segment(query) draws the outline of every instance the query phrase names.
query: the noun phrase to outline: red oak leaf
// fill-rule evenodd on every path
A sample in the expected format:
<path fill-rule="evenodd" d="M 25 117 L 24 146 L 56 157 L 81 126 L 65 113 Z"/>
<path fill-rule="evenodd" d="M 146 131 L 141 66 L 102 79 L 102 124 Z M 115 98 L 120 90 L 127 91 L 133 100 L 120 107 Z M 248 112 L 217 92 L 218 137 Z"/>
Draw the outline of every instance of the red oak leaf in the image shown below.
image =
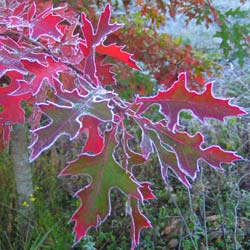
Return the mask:
<path fill-rule="evenodd" d="M 132 54 L 131 54 L 122 50 L 126 46 L 119 46 L 115 44 L 106 45 L 102 44 L 100 44 L 100 45 L 96 47 L 96 52 L 112 57 L 119 60 L 123 62 L 132 68 L 137 70 L 141 70 L 141 69 L 132 58 Z"/>
<path fill-rule="evenodd" d="M 149 182 L 142 182 L 140 183 L 141 187 L 139 189 L 143 197 L 144 202 L 145 201 L 149 200 L 156 199 L 156 197 L 153 193 L 151 189 L 151 185 L 153 185 Z"/>
<path fill-rule="evenodd" d="M 6 72 L 13 71 L 17 71 L 22 74 L 27 74 L 27 70 L 24 67 L 22 62 L 20 62 L 20 56 L 15 53 L 11 52 L 10 51 L 6 49 L 0 44 L 0 77 L 2 77 Z"/>
<path fill-rule="evenodd" d="M 78 33 L 74 34 L 74 32 L 77 26 L 77 22 L 70 26 L 66 25 L 63 24 L 59 25 L 60 30 L 63 35 L 63 36 L 60 41 L 61 42 L 50 42 L 54 44 L 53 45 L 50 50 L 54 52 L 56 54 L 59 61 L 67 63 L 67 64 L 76 65 L 80 64 L 84 57 L 82 52 L 79 48 L 79 35 Z"/>
<path fill-rule="evenodd" d="M 223 100 L 223 99 L 214 97 L 212 93 L 212 83 L 208 83 L 205 85 L 205 89 L 202 93 L 198 93 L 187 89 L 186 75 L 187 74 L 183 73 L 179 75 L 179 79 L 173 84 L 171 88 L 165 91 L 159 91 L 158 94 L 152 97 L 137 97 L 136 103 L 141 105 L 137 111 L 137 114 L 140 114 L 144 112 L 151 106 L 156 104 L 160 106 L 160 112 L 164 114 L 169 119 L 168 126 L 171 130 L 174 130 L 175 126 L 179 124 L 178 121 L 178 116 L 180 111 L 185 109 L 187 110 L 191 110 L 195 116 L 202 121 L 206 118 L 212 118 L 217 119 L 223 121 L 225 117 L 231 116 L 235 116 L 240 115 L 245 113 L 242 109 L 229 103 L 229 100 Z"/>
<path fill-rule="evenodd" d="M 143 200 L 139 190 L 140 184 L 134 181 L 130 176 L 130 174 L 125 172 L 116 161 L 113 156 L 113 152 L 118 143 L 115 139 L 114 134 L 114 130 L 112 130 L 105 133 L 105 145 L 103 150 L 98 156 L 93 156 L 86 154 L 80 155 L 78 159 L 70 163 L 60 174 L 61 176 L 66 175 L 87 175 L 91 177 L 91 182 L 79 192 L 77 194 L 81 201 L 81 206 L 72 217 L 70 221 L 75 221 L 74 231 L 76 235 L 75 240 L 77 242 L 83 237 L 85 236 L 90 227 L 96 227 L 106 220 L 106 219 L 110 214 L 111 210 L 110 201 L 110 192 L 112 188 L 119 188 L 123 193 L 129 197 L 133 197 L 139 200 Z"/>
<path fill-rule="evenodd" d="M 110 21 L 111 13 L 110 6 L 108 3 L 105 7 L 104 11 L 101 14 L 98 23 L 96 32 L 94 38 L 94 44 L 97 45 L 98 45 L 104 41 L 102 40 L 105 40 L 107 35 L 121 28 L 124 25 L 120 24 L 116 23 L 116 22 L 111 24 Z"/>
<path fill-rule="evenodd" d="M 11 53 L 11 56 L 13 56 L 19 59 L 19 61 L 23 60 L 27 60 L 32 62 L 36 62 L 42 65 L 46 64 L 47 63 L 46 56 L 47 58 L 47 54 L 39 52 L 37 48 L 35 47 L 31 49 L 31 48 L 24 46 L 26 45 L 19 42 L 20 43 L 18 43 L 9 37 L 5 38 L 4 37 L 0 37 L 0 44 Z"/>
<path fill-rule="evenodd" d="M 23 31 L 23 28 L 26 27 L 30 27 L 30 24 L 26 21 L 25 16 L 26 3 L 20 3 L 20 4 L 13 1 L 12 6 L 11 8 L 8 8 L 7 5 L 1 8 L 0 23 L 4 25 L 5 25 L 6 28 L 11 29 L 11 28 L 15 29 L 19 31 Z"/>
<path fill-rule="evenodd" d="M 104 144 L 104 139 L 101 133 L 99 126 L 100 123 L 101 125 L 101 120 L 91 116 L 85 116 L 81 118 L 81 121 L 83 125 L 81 129 L 81 131 L 85 133 L 87 137 L 87 140 L 85 144 L 82 152 L 84 153 L 88 153 L 97 154 L 101 152 L 103 148 Z"/>
<path fill-rule="evenodd" d="M 98 23 L 97 29 L 95 33 L 93 27 L 91 23 L 86 17 L 86 16 L 83 12 L 82 17 L 82 21 L 83 25 L 82 30 L 86 41 L 82 41 L 79 45 L 85 57 L 85 60 L 84 73 L 89 76 L 91 81 L 93 81 L 93 84 L 96 85 L 100 84 L 97 75 L 96 70 L 95 55 L 94 49 L 101 43 L 105 40 L 107 35 L 119 29 L 122 25 L 116 23 L 110 24 L 110 6 L 111 5 L 107 4 L 104 10 L 101 14 Z"/>
<path fill-rule="evenodd" d="M 84 69 L 84 73 L 88 76 L 93 83 L 94 85 L 98 85 L 98 79 L 96 75 L 96 67 L 94 55 L 94 48 L 93 44 L 94 36 L 94 32 L 93 27 L 90 21 L 87 19 L 85 14 L 82 14 L 82 22 L 83 26 L 82 29 L 85 39 L 85 43 L 81 42 L 79 45 L 79 46 L 85 57 Z"/>
<path fill-rule="evenodd" d="M 96 58 L 96 67 L 97 73 L 96 71 L 97 76 L 100 81 L 102 85 L 103 86 L 116 84 L 116 80 L 114 76 L 115 75 L 111 70 L 114 65 L 110 64 L 104 62 L 104 58 L 101 56 Z"/>
<path fill-rule="evenodd" d="M 129 213 L 131 217 L 131 249 L 133 250 L 138 245 L 140 238 L 140 233 L 142 229 L 147 228 L 152 228 L 152 226 L 150 222 L 142 213 L 139 208 L 138 202 L 134 199 L 132 199 L 134 198 L 130 199 L 130 213 Z"/>
<path fill-rule="evenodd" d="M 59 23 L 63 21 L 63 17 L 56 15 L 53 14 L 53 8 L 51 7 L 38 14 L 35 17 L 34 15 L 36 11 L 33 11 L 33 15 L 31 25 L 32 25 L 32 29 L 30 29 L 30 38 L 36 40 L 37 40 L 42 36 L 44 36 L 52 38 L 57 41 L 59 41 L 62 36 L 62 34 L 57 26 Z M 32 6 L 35 6 L 34 2 Z"/>
<path fill-rule="evenodd" d="M 53 88 L 54 88 L 54 79 L 58 78 L 59 72 L 68 72 L 69 70 L 67 66 L 63 63 L 55 61 L 52 57 L 48 57 L 47 60 L 47 65 L 42 65 L 36 62 L 31 62 L 26 60 L 22 60 L 22 64 L 24 65 L 26 70 L 32 74 L 33 76 L 32 80 L 28 82 L 24 81 L 22 81 L 26 84 L 23 84 L 21 88 L 17 90 L 15 94 L 30 92 L 34 95 L 36 95 L 39 91 L 41 89 L 42 85 L 46 83 Z"/>
<path fill-rule="evenodd" d="M 103 121 L 111 121 L 113 116 L 112 109 L 108 106 L 109 100 L 103 98 L 105 97 L 107 98 L 109 92 L 101 91 L 100 95 L 97 90 L 95 96 L 81 96 L 76 88 L 71 92 L 57 88 L 57 93 L 55 94 L 62 102 L 59 104 L 51 102 L 39 104 L 40 109 L 44 114 L 50 118 L 50 123 L 43 127 L 38 128 L 32 131 L 34 135 L 34 140 L 31 146 L 30 145 L 31 151 L 30 161 L 32 161 L 38 157 L 42 152 L 52 146 L 57 139 L 64 134 L 68 135 L 71 140 L 77 137 L 83 124 L 79 121 L 82 116 L 90 115 L 95 117 Z"/>
<path fill-rule="evenodd" d="M 17 88 L 19 87 L 18 80 L 23 79 L 23 75 L 17 72 L 13 71 L 12 72 L 8 72 L 7 75 L 10 79 L 10 83 L 8 86 L 0 88 L 0 104 L 2 111 L 1 109 L 0 116 L 0 125 L 10 125 L 16 123 L 24 123 L 25 119 L 25 112 L 21 106 L 21 101 L 27 100 L 29 99 L 31 95 L 29 94 L 25 94 L 16 96 L 12 96 L 12 92 Z"/>
<path fill-rule="evenodd" d="M 144 130 L 150 140 L 152 140 L 154 147 L 155 145 L 157 155 L 161 166 L 161 172 L 163 180 L 165 181 L 168 175 L 168 169 L 170 168 L 176 175 L 181 182 L 188 188 L 192 187 L 191 186 L 184 171 L 179 167 L 177 158 L 175 153 L 167 149 L 161 143 L 161 141 L 156 132 L 152 130 Z M 152 146 L 151 142 L 150 145 Z M 153 152 L 153 150 L 150 151 Z"/>
<path fill-rule="evenodd" d="M 191 137 L 187 132 L 179 132 L 173 133 L 161 123 L 153 123 L 149 120 L 145 118 L 140 118 L 136 120 L 144 132 L 153 142 L 157 150 L 159 160 L 162 166 L 167 170 L 167 168 L 171 168 L 182 182 L 188 187 L 191 186 L 186 178 L 187 175 L 193 179 L 195 179 L 198 168 L 198 161 L 201 159 L 205 160 L 209 165 L 218 170 L 223 170 L 221 166 L 222 163 L 232 163 L 243 158 L 230 151 L 226 151 L 222 149 L 218 146 L 213 146 L 204 149 L 201 147 L 204 142 L 203 136 L 199 133 Z M 167 144 L 170 149 L 168 150 L 163 146 Z M 163 177 L 167 173 L 163 172 Z"/>

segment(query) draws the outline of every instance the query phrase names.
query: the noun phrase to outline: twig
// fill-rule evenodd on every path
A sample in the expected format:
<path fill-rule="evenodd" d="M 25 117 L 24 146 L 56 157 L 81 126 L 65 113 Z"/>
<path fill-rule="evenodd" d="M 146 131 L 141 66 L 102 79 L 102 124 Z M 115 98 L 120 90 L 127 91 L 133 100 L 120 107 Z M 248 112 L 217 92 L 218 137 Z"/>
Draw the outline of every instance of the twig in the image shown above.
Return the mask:
<path fill-rule="evenodd" d="M 202 197 L 203 201 L 202 204 L 202 213 L 203 211 L 202 217 L 203 215 L 204 231 L 205 237 L 206 249 L 209 250 L 208 239 L 207 225 L 206 212 L 206 203 L 205 190 L 205 186 L 203 180 L 203 167 L 200 167 L 200 179 L 202 186 Z"/>
<path fill-rule="evenodd" d="M 241 177 L 237 182 L 235 186 L 230 195 L 230 197 L 231 199 L 233 195 L 236 191 L 237 188 L 239 191 L 239 185 L 241 182 L 245 177 L 250 176 L 250 173 L 247 173 L 242 176 Z"/>
<path fill-rule="evenodd" d="M 14 249 L 7 234 L 5 230 L 4 232 L 4 236 L 5 234 L 6 239 L 11 250 L 15 250 Z"/>
<path fill-rule="evenodd" d="M 238 221 L 238 215 L 237 213 L 238 207 L 240 203 L 240 199 L 237 199 L 237 202 L 234 208 L 234 215 L 235 219 L 234 228 L 234 240 L 235 250 L 238 250 L 239 249 L 239 245 L 240 245 L 237 239 L 237 235 Z"/>
<path fill-rule="evenodd" d="M 171 199 L 174 205 L 177 209 L 178 213 L 182 220 L 187 230 L 188 235 L 193 245 L 195 250 L 199 250 L 198 249 L 196 245 L 192 236 L 192 235 L 191 231 L 190 231 L 186 221 L 183 215 L 181 210 L 180 209 L 174 196 L 171 196 Z M 171 185 L 168 184 L 169 180 L 166 180 L 166 190 L 169 191 L 169 188 L 167 188 Z"/>
<path fill-rule="evenodd" d="M 226 234 L 225 229 L 225 224 L 224 215 L 222 211 L 219 202 L 218 204 L 218 200 L 222 200 L 220 199 L 218 199 L 212 189 L 211 191 L 214 197 L 216 197 L 216 204 L 220 214 L 220 220 L 222 233 L 222 237 L 224 244 L 224 249 L 227 250 L 228 250 L 227 243 L 225 238 Z"/>

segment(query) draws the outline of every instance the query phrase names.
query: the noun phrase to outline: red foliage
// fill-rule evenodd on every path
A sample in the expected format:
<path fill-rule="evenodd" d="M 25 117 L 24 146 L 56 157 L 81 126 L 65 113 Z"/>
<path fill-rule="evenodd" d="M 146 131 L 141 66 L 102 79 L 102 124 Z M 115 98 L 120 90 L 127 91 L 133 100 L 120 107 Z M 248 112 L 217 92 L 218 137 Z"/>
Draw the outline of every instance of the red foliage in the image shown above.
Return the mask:
<path fill-rule="evenodd" d="M 71 219 L 75 222 L 74 230 L 77 242 L 86 235 L 90 227 L 96 227 L 107 219 L 111 211 L 110 196 L 111 189 L 118 188 L 126 196 L 131 223 L 132 250 L 138 243 L 141 229 L 151 227 L 149 220 L 140 211 L 140 203 L 155 198 L 150 188 L 150 183 L 138 181 L 133 173 L 134 166 L 146 163 L 150 155 L 156 150 L 160 162 L 163 180 L 167 178 L 167 170 L 172 169 L 183 184 L 190 188 L 188 177 L 194 179 L 199 168 L 198 163 L 200 158 L 216 169 L 221 169 L 221 163 L 230 163 L 241 158 L 233 152 L 225 151 L 217 146 L 202 148 L 203 136 L 199 133 L 193 136 L 178 130 L 178 117 L 181 110 L 188 109 L 203 122 L 207 118 L 222 120 L 226 117 L 245 114 L 239 107 L 231 105 L 229 101 L 216 98 L 212 95 L 212 83 L 205 84 L 203 93 L 190 90 L 184 73 L 180 73 L 178 82 L 171 83 L 180 70 L 161 73 L 157 77 L 160 81 L 169 83 L 172 87 L 153 96 L 137 97 L 135 101 L 126 101 L 121 98 L 110 88 L 115 84 L 114 75 L 111 71 L 112 65 L 106 62 L 106 58 L 111 57 L 136 70 L 140 70 L 133 58 L 124 48 L 108 41 L 107 36 L 121 28 L 120 24 L 110 22 L 110 4 L 101 13 L 96 30 L 84 12 L 79 14 L 63 5 L 56 7 L 49 3 L 44 4 L 27 1 L 6 1 L 6 6 L 1 8 L 0 23 L 0 77 L 10 80 L 9 86 L 0 88 L 0 102 L 2 109 L 0 116 L 1 134 L 4 141 L 9 141 L 9 128 L 12 124 L 25 122 L 25 113 L 19 102 L 26 101 L 32 106 L 33 113 L 29 120 L 32 129 L 31 155 L 29 160 L 34 161 L 44 151 L 48 149 L 63 135 L 67 135 L 70 140 L 78 140 L 83 132 L 88 138 L 82 142 L 83 148 L 77 159 L 69 163 L 59 175 L 86 175 L 91 177 L 91 181 L 76 193 L 82 203 Z M 151 56 L 150 50 L 160 50 L 166 45 L 154 44 L 154 38 L 143 41 L 131 30 L 130 48 L 134 46 L 137 59 L 142 60 Z M 136 135 L 131 135 L 126 120 L 131 120 L 130 125 L 137 124 L 141 130 L 141 142 L 137 152 L 131 149 L 129 141 Z M 172 60 L 178 62 L 183 52 L 186 58 L 183 63 L 183 67 L 188 72 L 190 63 L 194 60 L 189 47 L 183 47 L 181 52 L 177 49 L 171 53 Z M 154 122 L 144 116 L 151 105 L 158 105 L 165 119 Z M 159 63 L 157 58 L 152 59 L 150 66 L 164 64 L 164 55 Z M 47 125 L 40 124 L 41 113 L 49 119 Z M 114 156 L 118 149 L 123 154 L 120 161 Z M 122 32 L 118 37 L 122 41 Z M 191 80 L 191 86 L 196 85 Z M 141 49 L 146 46 L 146 51 Z"/>

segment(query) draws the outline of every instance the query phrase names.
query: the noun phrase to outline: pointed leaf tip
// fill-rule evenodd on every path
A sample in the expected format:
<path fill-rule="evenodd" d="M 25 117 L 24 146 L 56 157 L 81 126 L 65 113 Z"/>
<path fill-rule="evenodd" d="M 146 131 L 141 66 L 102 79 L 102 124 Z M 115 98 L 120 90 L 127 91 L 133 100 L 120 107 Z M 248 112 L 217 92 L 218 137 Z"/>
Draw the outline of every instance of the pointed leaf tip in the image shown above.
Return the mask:
<path fill-rule="evenodd" d="M 141 229 L 152 228 L 151 222 L 145 217 L 141 211 L 138 203 L 135 199 L 131 199 L 130 202 L 131 209 L 130 213 L 131 219 L 131 249 L 133 249 L 139 244 L 140 238 Z"/>
<path fill-rule="evenodd" d="M 103 54 L 114 58 L 117 59 L 126 64 L 133 69 L 141 71 L 141 68 L 137 65 L 136 61 L 132 58 L 133 55 L 123 50 L 123 48 L 126 46 L 119 46 L 115 44 L 106 45 L 102 44 L 100 44 L 100 45 L 96 47 L 96 51 L 101 54 Z"/>
<path fill-rule="evenodd" d="M 212 146 L 203 150 L 202 155 L 201 157 L 209 164 L 216 169 L 220 170 L 224 170 L 223 169 L 221 166 L 222 163 L 232 164 L 236 161 L 244 159 L 243 158 L 235 153 L 235 152 L 223 150 L 218 146 Z"/>
<path fill-rule="evenodd" d="M 143 113 L 149 109 L 153 105 L 160 105 L 160 111 L 168 120 L 167 127 L 173 131 L 178 124 L 179 126 L 179 115 L 180 111 L 185 110 L 189 110 L 200 120 L 204 122 L 205 118 L 211 118 L 223 121 L 225 117 L 229 117 L 241 115 L 246 113 L 242 109 L 237 106 L 230 104 L 230 99 L 223 99 L 214 97 L 212 89 L 213 85 L 212 83 L 207 83 L 204 88 L 204 91 L 200 93 L 194 91 L 190 91 L 187 87 L 187 78 L 185 73 L 181 73 L 178 78 L 178 79 L 172 86 L 172 87 L 165 91 L 159 91 L 155 96 L 145 97 L 136 97 L 136 103 L 140 105 L 136 113 L 139 115 Z"/>
<path fill-rule="evenodd" d="M 90 227 L 96 227 L 106 220 L 111 211 L 110 200 L 110 190 L 113 188 L 117 188 L 123 192 L 128 197 L 132 197 L 139 200 L 143 200 L 140 190 L 140 184 L 135 181 L 130 175 L 130 173 L 125 172 L 123 168 L 118 164 L 114 158 L 113 153 L 118 143 L 116 141 L 114 133 L 115 133 L 115 129 L 105 132 L 105 142 L 104 147 L 101 153 L 93 156 L 86 153 L 81 154 L 77 160 L 70 162 L 68 166 L 63 170 L 61 171 L 60 175 L 86 175 L 91 177 L 91 182 L 77 193 L 77 195 L 81 201 L 81 205 L 72 217 L 71 220 L 75 222 L 74 231 L 76 235 L 76 241 L 80 240 L 84 236 L 85 236 Z"/>

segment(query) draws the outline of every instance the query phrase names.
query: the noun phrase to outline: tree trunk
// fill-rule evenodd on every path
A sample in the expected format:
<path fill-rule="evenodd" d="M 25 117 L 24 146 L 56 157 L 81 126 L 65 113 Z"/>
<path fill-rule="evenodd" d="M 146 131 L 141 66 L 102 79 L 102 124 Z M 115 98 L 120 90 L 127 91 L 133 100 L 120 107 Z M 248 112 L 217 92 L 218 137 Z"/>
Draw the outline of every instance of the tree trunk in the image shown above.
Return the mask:
<path fill-rule="evenodd" d="M 18 220 L 19 232 L 24 235 L 26 235 L 28 229 L 30 224 L 30 219 L 32 215 L 33 211 L 32 199 L 31 199 L 34 191 L 33 188 L 32 177 L 31 170 L 28 158 L 27 135 L 27 129 L 25 125 L 15 124 L 11 135 L 11 145 L 10 149 L 13 162 L 14 175 L 16 186 L 17 196 L 18 194 L 17 203 L 17 209 L 18 213 L 17 220 Z"/>

